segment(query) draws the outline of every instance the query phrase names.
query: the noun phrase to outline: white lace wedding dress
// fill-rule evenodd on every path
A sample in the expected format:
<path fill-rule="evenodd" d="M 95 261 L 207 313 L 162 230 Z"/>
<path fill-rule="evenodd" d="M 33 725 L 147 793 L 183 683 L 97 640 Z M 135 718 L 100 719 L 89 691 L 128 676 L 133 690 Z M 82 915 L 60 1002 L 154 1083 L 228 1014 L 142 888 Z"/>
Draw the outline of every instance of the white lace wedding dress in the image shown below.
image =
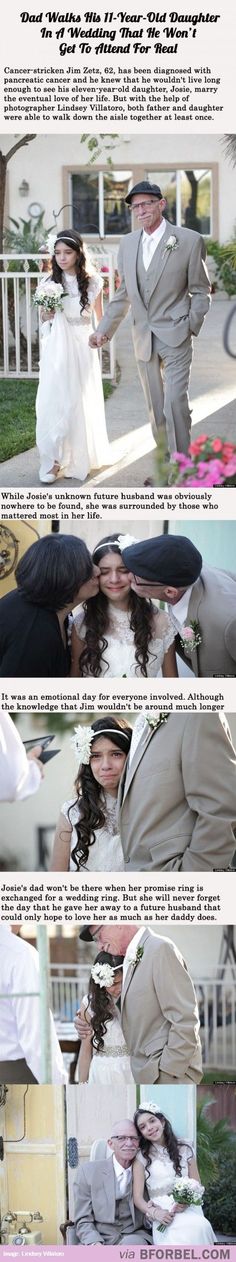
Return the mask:
<path fill-rule="evenodd" d="M 117 1087 L 123 1083 L 130 1084 L 134 1082 L 131 1071 L 129 1058 L 119 1018 L 118 1011 L 114 1003 L 114 1015 L 113 1020 L 107 1023 L 107 1030 L 104 1036 L 104 1050 L 99 1052 L 93 1050 L 93 1054 L 89 1072 L 89 1084 L 94 1084 Z M 88 996 L 84 996 L 82 1003 L 87 1007 L 88 1003 Z M 92 1021 L 92 1012 L 90 1006 L 88 1010 Z"/>
<path fill-rule="evenodd" d="M 89 854 L 86 864 L 80 871 L 124 871 L 124 857 L 120 838 L 117 828 L 117 800 L 110 794 L 104 792 L 106 821 L 103 827 L 95 830 L 95 843 L 90 847 Z M 73 799 L 70 801 L 65 801 L 61 809 L 62 813 L 72 827 L 71 842 L 71 853 L 77 841 L 77 835 L 75 825 L 78 823 L 80 815 L 79 808 L 79 802 Z M 71 855 L 69 871 L 79 871 Z"/>
<path fill-rule="evenodd" d="M 158 1230 L 158 1222 L 153 1222 L 153 1242 L 161 1244 L 165 1247 L 169 1244 L 189 1245 L 194 1244 L 202 1245 L 214 1243 L 214 1235 L 210 1223 L 205 1217 L 201 1206 L 190 1206 L 180 1213 L 176 1214 L 171 1222 L 164 1232 Z M 152 1144 L 149 1154 L 151 1158 L 151 1165 L 147 1173 L 149 1177 L 146 1177 L 146 1186 L 149 1198 L 159 1206 L 162 1202 L 164 1197 L 163 1209 L 171 1208 L 171 1198 L 168 1206 L 168 1199 L 171 1195 L 176 1174 L 173 1164 L 166 1149 L 160 1148 L 160 1145 Z M 188 1163 L 193 1154 L 190 1145 L 182 1144 L 181 1149 L 181 1177 L 189 1176 Z M 137 1159 L 147 1168 L 147 1159 L 139 1152 Z"/>
<path fill-rule="evenodd" d="M 103 634 L 108 643 L 107 647 L 104 651 L 100 666 L 100 674 L 115 677 L 136 677 L 141 675 L 141 670 L 135 659 L 134 634 L 130 626 L 130 616 L 129 612 L 118 609 L 109 601 L 109 630 Z M 161 611 L 155 610 L 153 617 L 153 637 L 150 643 L 147 670 L 148 677 L 156 677 L 160 675 L 165 653 L 166 653 L 175 639 L 175 632 L 168 614 Z M 74 616 L 73 622 L 79 639 L 84 640 L 86 633 L 86 627 L 84 611 L 80 608 Z"/>
<path fill-rule="evenodd" d="M 97 469 L 111 462 L 106 426 L 102 383 L 98 351 L 89 347 L 89 336 L 93 331 L 92 316 L 95 300 L 102 287 L 102 281 L 99 275 L 90 276 L 88 293 L 88 304 L 82 313 L 80 296 L 76 277 L 64 274 L 66 292 L 63 301 L 63 311 L 56 312 L 51 324 L 47 321 L 41 323 L 41 356 L 39 384 L 36 401 L 36 440 L 40 455 L 40 474 L 41 480 L 52 468 L 56 460 L 66 476 L 84 481 L 91 469 Z"/>

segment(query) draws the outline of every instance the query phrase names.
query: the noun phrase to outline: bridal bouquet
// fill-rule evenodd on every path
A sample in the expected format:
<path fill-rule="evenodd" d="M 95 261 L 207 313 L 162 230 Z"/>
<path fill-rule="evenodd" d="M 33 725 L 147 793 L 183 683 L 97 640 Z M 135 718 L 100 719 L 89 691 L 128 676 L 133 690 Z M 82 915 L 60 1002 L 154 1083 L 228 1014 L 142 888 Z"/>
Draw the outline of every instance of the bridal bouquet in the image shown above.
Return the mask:
<path fill-rule="evenodd" d="M 168 481 L 170 485 L 193 486 L 236 486 L 236 445 L 217 437 L 212 438 L 204 434 L 189 444 L 188 456 L 178 452 L 172 453 L 168 472 Z"/>
<path fill-rule="evenodd" d="M 46 281 L 45 284 L 40 283 L 35 292 L 33 300 L 34 305 L 41 307 L 47 312 L 54 312 L 63 310 L 62 297 L 64 294 L 63 286 L 59 283 L 52 281 Z"/>
<path fill-rule="evenodd" d="M 171 1194 L 165 1195 L 158 1197 L 158 1206 L 165 1210 L 171 1212 L 176 1204 L 180 1204 L 187 1207 L 194 1206 L 202 1206 L 204 1193 L 204 1188 L 197 1180 L 187 1177 L 176 1176 L 173 1186 Z M 167 1224 L 161 1223 L 156 1226 L 161 1233 L 165 1232 Z"/>

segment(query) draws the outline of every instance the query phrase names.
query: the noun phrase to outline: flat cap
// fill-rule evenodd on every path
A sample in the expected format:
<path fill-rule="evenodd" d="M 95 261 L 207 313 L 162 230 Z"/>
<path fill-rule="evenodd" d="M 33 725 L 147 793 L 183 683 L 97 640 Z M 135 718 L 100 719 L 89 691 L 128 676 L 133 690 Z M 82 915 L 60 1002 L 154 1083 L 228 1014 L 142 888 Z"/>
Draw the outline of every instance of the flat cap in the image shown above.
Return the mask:
<path fill-rule="evenodd" d="M 162 193 L 160 189 L 156 184 L 151 184 L 149 181 L 145 180 L 140 182 L 131 189 L 125 200 L 126 204 L 130 205 L 132 200 L 132 196 L 139 194 L 147 194 L 155 197 L 162 200 Z"/>
<path fill-rule="evenodd" d="M 183 536 L 167 534 L 152 538 L 121 549 L 124 562 L 127 569 L 147 582 L 178 587 L 186 587 L 192 584 L 199 577 L 202 567 L 202 556 L 191 540 Z"/>
<path fill-rule="evenodd" d="M 93 942 L 93 937 L 90 931 L 90 927 L 91 926 L 87 925 L 80 931 L 79 935 L 79 939 L 89 942 L 89 941 Z"/>

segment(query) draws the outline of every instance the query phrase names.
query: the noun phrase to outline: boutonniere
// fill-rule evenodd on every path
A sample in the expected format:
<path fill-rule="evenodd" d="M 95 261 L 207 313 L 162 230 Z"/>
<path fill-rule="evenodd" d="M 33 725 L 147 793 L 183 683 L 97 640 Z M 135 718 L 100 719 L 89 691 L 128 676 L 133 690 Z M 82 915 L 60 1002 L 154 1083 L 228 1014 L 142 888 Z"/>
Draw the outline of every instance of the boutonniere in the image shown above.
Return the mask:
<path fill-rule="evenodd" d="M 162 724 L 166 723 L 169 717 L 170 712 L 165 713 L 159 712 L 155 715 L 150 715 L 145 713 L 145 718 L 149 725 L 152 729 L 157 730 Z"/>
<path fill-rule="evenodd" d="M 171 253 L 177 248 L 178 248 L 179 243 L 174 235 L 171 235 L 168 239 L 165 246 L 162 257 L 164 257 L 166 253 Z"/>
<path fill-rule="evenodd" d="M 200 631 L 200 627 L 198 621 L 192 620 L 189 624 L 184 626 L 180 637 L 181 645 L 186 652 L 189 651 L 190 653 L 199 647 L 202 641 L 202 637 Z"/>
<path fill-rule="evenodd" d="M 128 957 L 128 962 L 131 966 L 134 972 L 136 968 L 141 961 L 144 953 L 144 947 L 140 946 L 136 949 L 136 953 L 134 957 Z"/>

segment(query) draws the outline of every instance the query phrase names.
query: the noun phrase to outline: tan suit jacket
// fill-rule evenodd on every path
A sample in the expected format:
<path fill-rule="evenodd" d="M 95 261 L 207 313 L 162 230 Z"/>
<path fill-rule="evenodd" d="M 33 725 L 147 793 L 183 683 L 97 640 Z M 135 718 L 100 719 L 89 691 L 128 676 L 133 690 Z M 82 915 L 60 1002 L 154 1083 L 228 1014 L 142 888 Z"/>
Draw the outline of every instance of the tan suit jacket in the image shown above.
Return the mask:
<path fill-rule="evenodd" d="M 186 625 L 193 621 L 198 622 L 201 639 L 201 644 L 188 656 L 181 646 L 178 635 L 176 645 L 179 654 L 192 668 L 195 675 L 204 677 L 221 676 L 229 676 L 236 677 L 236 575 L 204 565 L 199 578 L 194 585 L 191 593 L 186 621 Z M 173 613 L 178 616 L 178 603 L 173 609 Z"/>
<path fill-rule="evenodd" d="M 143 949 L 143 955 L 136 967 L 130 966 L 124 980 L 121 1003 L 121 1017 L 123 1031 L 131 1059 L 131 1069 L 136 1083 L 155 1083 L 162 1073 L 181 1082 L 187 1077 L 191 1081 L 196 1083 L 200 1081 L 202 1074 L 202 1063 L 197 1002 L 194 987 L 181 954 L 170 939 L 160 937 L 148 929 L 144 929 L 144 933 L 140 945 Z M 129 950 L 132 955 L 132 941 Z"/>
<path fill-rule="evenodd" d="M 82 1164 L 77 1175 L 74 1186 L 75 1219 L 78 1241 L 83 1245 L 102 1243 L 111 1245 L 117 1243 L 121 1237 L 122 1222 L 116 1224 L 115 1220 L 116 1210 L 116 1186 L 112 1155 L 111 1159 L 107 1158 L 102 1161 L 87 1162 Z M 128 1199 L 131 1227 L 135 1231 L 142 1225 L 143 1215 L 133 1206 L 132 1182 Z M 143 1240 L 147 1239 L 147 1233 L 143 1235 Z"/>
<path fill-rule="evenodd" d="M 167 346 L 177 347 L 192 333 L 198 335 L 209 306 L 210 298 L 210 283 L 205 263 L 206 251 L 203 239 L 196 231 L 174 226 L 166 221 L 166 228 L 152 261 L 152 283 L 148 307 L 145 306 L 138 288 L 137 277 L 137 258 L 140 239 L 142 232 L 138 230 L 123 237 L 118 256 L 118 267 L 121 283 L 98 326 L 97 332 L 107 334 L 111 339 L 120 323 L 131 306 L 132 327 L 135 355 L 138 360 L 149 361 L 152 353 L 152 333 Z M 177 246 L 172 250 L 165 249 L 170 236 L 176 238 Z"/>
<path fill-rule="evenodd" d="M 227 868 L 231 862 L 235 848 L 233 828 L 236 818 L 236 756 L 226 718 L 220 713 L 192 713 L 170 714 L 166 723 L 157 730 L 149 727 L 139 743 L 130 765 L 129 760 L 120 783 L 118 802 L 119 824 L 126 870 L 154 871 L 170 869 L 204 871 Z"/>

